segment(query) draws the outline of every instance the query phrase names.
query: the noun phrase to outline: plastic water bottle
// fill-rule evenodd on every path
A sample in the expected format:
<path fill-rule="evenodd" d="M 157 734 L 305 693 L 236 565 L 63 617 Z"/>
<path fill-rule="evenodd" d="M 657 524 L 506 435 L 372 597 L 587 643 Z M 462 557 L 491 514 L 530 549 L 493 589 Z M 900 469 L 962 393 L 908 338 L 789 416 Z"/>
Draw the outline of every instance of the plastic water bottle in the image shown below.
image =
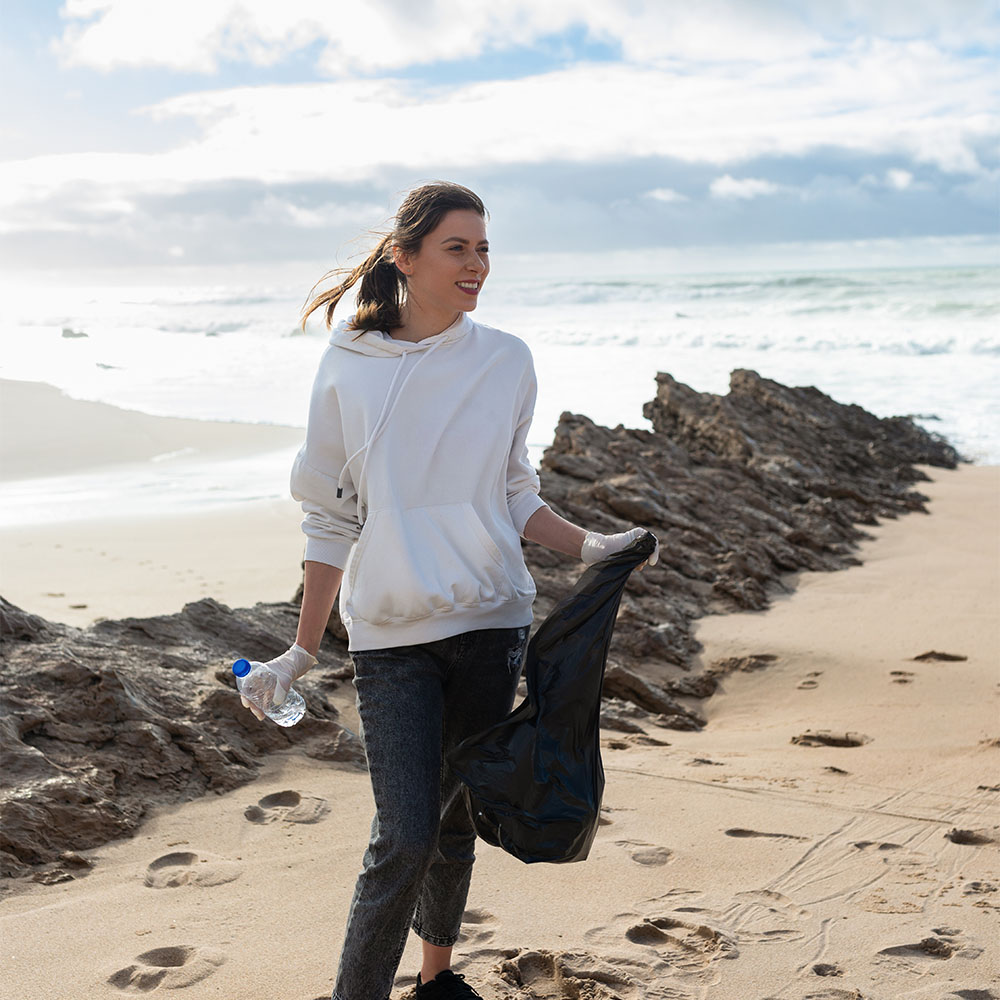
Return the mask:
<path fill-rule="evenodd" d="M 266 664 L 241 658 L 235 661 L 232 667 L 238 691 L 277 724 L 286 727 L 292 726 L 301 720 L 305 712 L 305 699 L 293 688 L 289 688 L 284 701 L 277 706 L 272 703 L 277 680 L 276 676 Z"/>

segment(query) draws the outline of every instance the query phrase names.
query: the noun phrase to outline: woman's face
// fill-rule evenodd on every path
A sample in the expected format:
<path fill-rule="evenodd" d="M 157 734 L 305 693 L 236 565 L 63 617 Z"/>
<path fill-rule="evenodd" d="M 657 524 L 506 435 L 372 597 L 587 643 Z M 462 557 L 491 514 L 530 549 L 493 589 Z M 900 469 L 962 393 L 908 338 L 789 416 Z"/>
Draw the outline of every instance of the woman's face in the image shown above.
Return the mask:
<path fill-rule="evenodd" d="M 397 267 L 407 276 L 407 300 L 423 310 L 470 311 L 476 307 L 480 290 L 489 272 L 488 244 L 484 219 L 473 210 L 452 210 L 445 215 L 435 229 L 425 236 L 417 254 L 406 254 L 395 247 L 394 257 Z"/>

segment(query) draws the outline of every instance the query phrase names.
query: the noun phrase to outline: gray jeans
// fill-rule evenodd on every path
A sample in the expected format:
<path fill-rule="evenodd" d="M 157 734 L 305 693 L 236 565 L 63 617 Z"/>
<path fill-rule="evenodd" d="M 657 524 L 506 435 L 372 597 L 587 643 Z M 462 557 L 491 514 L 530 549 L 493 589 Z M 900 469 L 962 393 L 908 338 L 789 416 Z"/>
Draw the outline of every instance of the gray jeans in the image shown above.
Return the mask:
<path fill-rule="evenodd" d="M 358 709 L 376 808 L 367 849 L 350 908 L 333 1000 L 387 1000 L 411 926 L 425 942 L 450 947 L 458 937 L 475 858 L 475 831 L 460 784 L 443 757 L 457 743 L 504 718 L 512 708 L 528 632 L 527 627 L 477 630 L 424 644 L 353 652 Z"/>

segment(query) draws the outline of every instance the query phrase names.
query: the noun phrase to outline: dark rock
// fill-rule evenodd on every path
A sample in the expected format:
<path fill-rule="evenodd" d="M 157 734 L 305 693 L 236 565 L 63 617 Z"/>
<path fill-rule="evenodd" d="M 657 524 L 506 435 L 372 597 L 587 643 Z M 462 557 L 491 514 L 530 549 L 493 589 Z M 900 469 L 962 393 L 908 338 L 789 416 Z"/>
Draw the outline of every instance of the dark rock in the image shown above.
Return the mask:
<path fill-rule="evenodd" d="M 679 729 L 699 728 L 704 725 L 704 721 L 698 714 L 682 705 L 663 688 L 656 684 L 646 680 L 622 666 L 610 664 L 605 673 L 602 693 L 604 697 L 613 697 L 632 702 L 651 713 L 655 713 L 673 720 L 678 720 L 678 724 L 670 727 Z"/>
<path fill-rule="evenodd" d="M 542 458 L 541 493 L 556 512 L 590 529 L 610 533 L 639 524 L 657 533 L 661 544 L 659 564 L 632 576 L 625 590 L 609 660 L 641 674 L 665 691 L 696 663 L 699 646 L 692 633 L 694 620 L 708 613 L 766 608 L 775 593 L 788 592 L 792 573 L 834 570 L 857 564 L 855 545 L 867 536 L 859 527 L 912 511 L 923 511 L 926 498 L 911 487 L 927 477 L 914 464 L 954 468 L 960 458 L 952 447 L 906 418 L 881 419 L 856 406 L 840 404 L 814 388 L 788 388 L 744 369 L 733 372 L 727 396 L 699 393 L 662 372 L 656 376 L 657 396 L 643 408 L 654 430 L 600 427 L 584 416 L 563 412 L 553 442 Z M 527 543 L 524 555 L 537 584 L 536 617 L 540 618 L 574 583 L 580 563 Z"/>
<path fill-rule="evenodd" d="M 39 876 L 44 883 L 73 877 L 74 855 L 64 853 L 88 849 L 117 837 L 131 835 L 151 806 L 182 802 L 212 791 L 221 794 L 253 779 L 270 751 L 294 748 L 311 757 L 363 766 L 363 752 L 356 736 L 337 723 L 337 712 L 323 692 L 329 685 L 322 666 L 299 682 L 309 713 L 295 728 L 258 722 L 241 706 L 228 665 L 245 650 L 269 657 L 284 651 L 293 639 L 298 609 L 289 603 L 234 610 L 208 599 L 187 605 L 180 614 L 140 620 L 103 621 L 85 630 L 44 622 L 4 602 L 0 607 L 5 628 L 0 677 L 0 737 L 5 765 L 0 775 L 0 860 L 3 875 L 22 876 L 27 866 L 62 861 Z M 346 653 L 324 648 L 323 661 L 331 670 L 343 669 Z"/>
<path fill-rule="evenodd" d="M 45 637 L 47 623 L 39 617 L 28 613 L 4 600 L 0 596 L 0 644 L 12 642 L 29 642 Z"/>
<path fill-rule="evenodd" d="M 602 702 L 600 721 L 601 728 L 630 733 L 640 733 L 644 731 L 642 723 L 652 721 L 656 718 L 650 713 L 633 702 L 614 697 L 605 697 Z"/>
<path fill-rule="evenodd" d="M 774 663 L 779 658 L 774 654 L 752 654 L 748 656 L 727 658 L 713 663 L 707 668 L 708 674 L 718 676 L 736 672 L 751 672 L 766 668 Z"/>

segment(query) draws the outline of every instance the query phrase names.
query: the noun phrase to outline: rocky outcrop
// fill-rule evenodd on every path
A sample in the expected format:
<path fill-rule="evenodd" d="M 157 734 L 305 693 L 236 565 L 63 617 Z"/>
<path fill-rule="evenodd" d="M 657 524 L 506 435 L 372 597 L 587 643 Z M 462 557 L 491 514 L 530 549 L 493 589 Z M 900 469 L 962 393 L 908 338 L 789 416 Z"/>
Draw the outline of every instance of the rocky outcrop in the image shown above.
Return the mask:
<path fill-rule="evenodd" d="M 57 861 L 64 852 L 89 848 L 133 832 L 151 806 L 185 801 L 210 792 L 226 792 L 254 778 L 269 752 L 294 747 L 313 757 L 363 766 L 363 753 L 356 735 L 341 726 L 328 696 L 339 683 L 336 669 L 312 673 L 300 683 L 310 710 L 293 729 L 258 723 L 240 704 L 228 665 L 246 649 L 268 658 L 285 650 L 294 638 L 298 608 L 288 603 L 233 611 L 209 599 L 187 605 L 180 614 L 141 620 L 105 621 L 84 630 L 46 622 L 0 600 L 0 742 L 4 762 L 0 774 L 0 859 L 4 876 L 26 874 L 30 866 Z"/>
<path fill-rule="evenodd" d="M 928 476 L 913 466 L 923 464 L 954 468 L 960 458 L 950 445 L 904 418 L 879 419 L 858 406 L 840 404 L 814 388 L 788 388 L 750 371 L 736 370 L 726 397 L 696 392 L 663 373 L 657 374 L 658 395 L 643 408 L 654 430 L 599 427 L 585 416 L 563 413 L 553 443 L 542 459 L 542 494 L 554 509 L 576 523 L 608 534 L 639 524 L 655 532 L 661 543 L 659 564 L 632 575 L 623 598 L 610 660 L 661 679 L 664 665 L 689 669 L 699 649 L 690 628 L 696 618 L 708 613 L 765 608 L 772 593 L 786 588 L 785 575 L 805 570 L 834 570 L 856 563 L 855 546 L 866 535 L 861 527 L 911 511 L 925 511 L 925 497 L 911 487 Z M 524 551 L 539 590 L 538 611 L 543 615 L 565 590 L 579 568 L 573 560 L 529 545 Z"/>
<path fill-rule="evenodd" d="M 584 416 L 564 413 L 542 463 L 542 494 L 556 511 L 587 528 L 611 533 L 639 524 L 655 531 L 661 543 L 659 564 L 632 575 L 622 598 L 605 681 L 605 726 L 634 733 L 643 721 L 684 730 L 705 724 L 697 706 L 728 671 L 765 666 L 766 656 L 696 670 L 698 647 L 692 623 L 704 614 L 765 607 L 773 591 L 788 588 L 787 575 L 803 570 L 835 570 L 857 562 L 854 551 L 866 525 L 924 508 L 925 498 L 912 487 L 926 477 L 915 464 L 954 467 L 959 459 L 953 448 L 905 418 L 880 419 L 858 407 L 839 404 L 814 388 L 788 388 L 748 371 L 735 371 L 726 397 L 698 393 L 661 372 L 656 397 L 643 410 L 654 429 L 602 428 Z M 267 752 L 292 747 L 317 758 L 364 765 L 359 740 L 339 723 L 333 698 L 352 673 L 344 631 L 334 612 L 319 667 L 299 683 L 308 703 L 308 716 L 291 730 L 257 723 L 238 703 L 228 663 L 246 650 L 263 659 L 285 650 L 294 637 L 298 610 L 295 602 L 234 610 L 204 599 L 171 616 L 98 623 L 85 631 L 53 624 L 0 601 L 0 728 L 4 765 L 0 778 L 0 849 L 6 874 L 25 873 L 32 865 L 74 858 L 71 853 L 132 832 L 149 806 L 231 789 L 253 778 Z M 577 560 L 526 543 L 524 553 L 538 589 L 537 621 L 571 589 L 582 568 Z"/>

